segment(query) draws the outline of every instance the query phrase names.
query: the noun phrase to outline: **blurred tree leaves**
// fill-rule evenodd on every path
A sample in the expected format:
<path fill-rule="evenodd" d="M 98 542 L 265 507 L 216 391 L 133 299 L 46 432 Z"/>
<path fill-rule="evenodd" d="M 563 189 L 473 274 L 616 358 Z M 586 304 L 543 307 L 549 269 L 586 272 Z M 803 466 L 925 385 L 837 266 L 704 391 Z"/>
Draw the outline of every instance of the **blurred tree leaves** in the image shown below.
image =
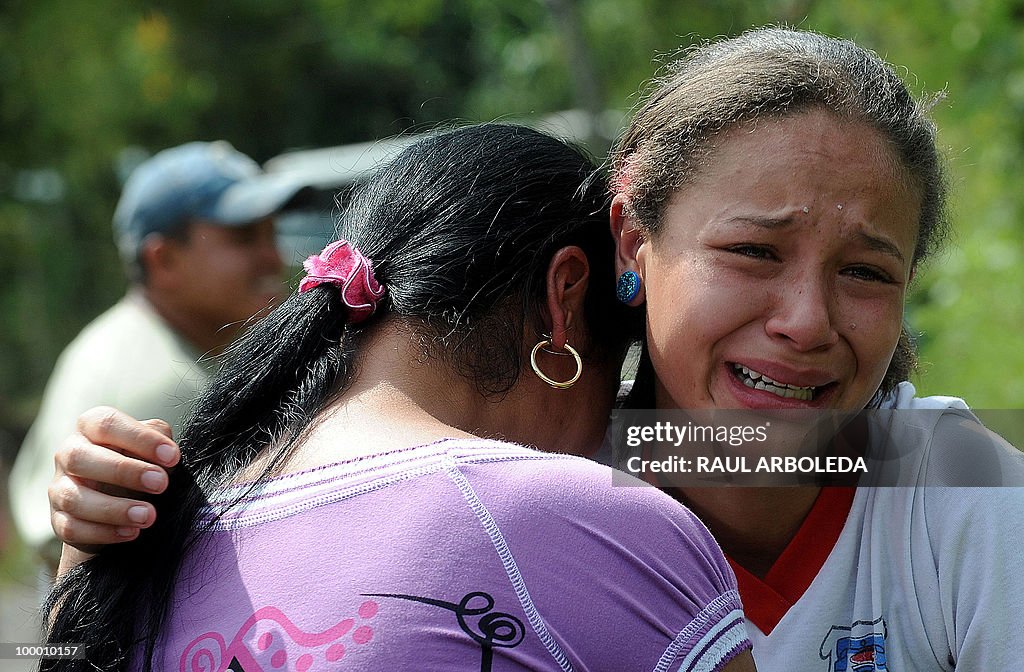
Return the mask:
<path fill-rule="evenodd" d="M 981 407 L 1024 406 L 1024 354 L 1019 335 L 1024 324 L 1021 173 L 1024 168 L 1024 2 L 1020 0 L 910 0 L 900 3 L 777 0 L 702 2 L 670 0 L 273 0 L 130 2 L 122 0 L 11 0 L 0 5 L 0 251 L 0 425 L 20 429 L 30 419 L 50 367 L 63 345 L 90 319 L 115 300 L 125 286 L 108 229 L 127 148 L 155 150 L 192 139 L 226 138 L 261 161 L 286 149 L 362 141 L 410 130 L 422 130 L 445 119 L 480 120 L 594 104 L 625 111 L 636 102 L 636 92 L 667 58 L 692 42 L 766 23 L 784 22 L 855 39 L 910 71 L 914 90 L 949 93 L 935 108 L 953 177 L 957 247 L 921 273 L 909 315 L 915 329 L 923 331 L 924 392 L 962 395 Z M 589 94 L 578 85 L 582 71 L 595 75 Z M 574 22 L 579 44 L 571 45 L 566 15 Z"/>

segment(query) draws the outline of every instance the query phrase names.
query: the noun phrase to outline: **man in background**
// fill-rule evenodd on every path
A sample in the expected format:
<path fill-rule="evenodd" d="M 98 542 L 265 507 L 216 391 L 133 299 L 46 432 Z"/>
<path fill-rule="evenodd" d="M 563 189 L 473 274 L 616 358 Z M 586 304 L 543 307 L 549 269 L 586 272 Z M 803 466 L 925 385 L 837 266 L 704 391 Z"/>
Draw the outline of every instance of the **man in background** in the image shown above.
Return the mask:
<path fill-rule="evenodd" d="M 140 418 L 165 418 L 177 432 L 190 403 L 210 375 L 208 356 L 223 351 L 249 319 L 273 306 L 283 293 L 282 263 L 274 237 L 274 216 L 305 190 L 293 179 L 264 173 L 254 161 L 224 142 L 193 142 L 158 153 L 135 169 L 126 183 L 114 216 L 114 234 L 131 283 L 127 295 L 85 328 L 61 354 L 45 390 L 41 408 L 19 452 L 10 478 L 13 521 L 24 540 L 56 567 L 60 549 L 51 529 L 47 489 L 53 475 L 53 452 L 74 429 L 77 415 L 92 406 L 111 405 Z"/>

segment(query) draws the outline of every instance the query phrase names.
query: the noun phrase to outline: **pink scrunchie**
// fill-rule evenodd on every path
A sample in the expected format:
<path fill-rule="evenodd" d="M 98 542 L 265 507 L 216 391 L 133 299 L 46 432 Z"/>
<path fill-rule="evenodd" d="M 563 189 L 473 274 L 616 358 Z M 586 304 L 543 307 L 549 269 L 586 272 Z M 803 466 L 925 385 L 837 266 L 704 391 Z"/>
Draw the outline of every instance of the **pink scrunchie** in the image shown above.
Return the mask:
<path fill-rule="evenodd" d="M 303 293 L 324 283 L 338 286 L 342 300 L 349 310 L 348 323 L 357 323 L 367 319 L 375 310 L 377 303 L 384 295 L 384 289 L 374 277 L 371 262 L 346 240 L 338 240 L 326 246 L 320 254 L 308 257 L 303 266 L 307 274 L 300 283 L 298 292 Z"/>

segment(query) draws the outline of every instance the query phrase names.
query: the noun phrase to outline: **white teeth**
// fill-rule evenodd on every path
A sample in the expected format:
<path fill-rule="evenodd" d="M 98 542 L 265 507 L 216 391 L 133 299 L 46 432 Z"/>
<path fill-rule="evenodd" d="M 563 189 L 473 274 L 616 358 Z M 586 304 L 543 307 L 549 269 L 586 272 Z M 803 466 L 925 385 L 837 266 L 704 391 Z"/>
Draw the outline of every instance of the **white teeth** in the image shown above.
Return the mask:
<path fill-rule="evenodd" d="M 791 398 L 808 401 L 812 399 L 815 386 L 803 387 L 777 382 L 765 375 L 735 363 L 734 368 L 743 374 L 740 379 L 746 386 L 756 390 L 764 390 L 785 398 Z"/>

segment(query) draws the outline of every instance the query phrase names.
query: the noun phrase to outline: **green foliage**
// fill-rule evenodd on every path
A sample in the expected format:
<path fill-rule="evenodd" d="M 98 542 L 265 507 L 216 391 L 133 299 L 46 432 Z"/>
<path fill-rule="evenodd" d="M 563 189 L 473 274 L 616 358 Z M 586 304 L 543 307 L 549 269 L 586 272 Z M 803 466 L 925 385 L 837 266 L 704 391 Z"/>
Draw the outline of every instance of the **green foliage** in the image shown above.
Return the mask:
<path fill-rule="evenodd" d="M 1021 171 L 1024 148 L 1024 7 L 1019 0 L 908 0 L 902 3 L 726 0 L 714 3 L 644 0 L 290 0 L 143 3 L 109 0 L 24 0 L 0 4 L 0 269 L 6 279 L 0 289 L 0 427 L 24 429 L 57 353 L 80 328 L 124 291 L 124 282 L 108 231 L 126 148 L 154 150 L 192 139 L 226 138 L 261 161 L 289 148 L 332 145 L 424 129 L 449 118 L 476 120 L 581 107 L 629 110 L 642 83 L 679 49 L 700 40 L 762 24 L 784 22 L 858 40 L 913 73 L 914 90 L 948 93 L 935 109 L 954 182 L 956 247 L 920 273 L 908 316 L 921 338 L 925 374 L 919 381 L 922 392 L 958 394 L 981 407 L 1024 407 L 1024 352 L 1018 336 L 1024 326 Z"/>

